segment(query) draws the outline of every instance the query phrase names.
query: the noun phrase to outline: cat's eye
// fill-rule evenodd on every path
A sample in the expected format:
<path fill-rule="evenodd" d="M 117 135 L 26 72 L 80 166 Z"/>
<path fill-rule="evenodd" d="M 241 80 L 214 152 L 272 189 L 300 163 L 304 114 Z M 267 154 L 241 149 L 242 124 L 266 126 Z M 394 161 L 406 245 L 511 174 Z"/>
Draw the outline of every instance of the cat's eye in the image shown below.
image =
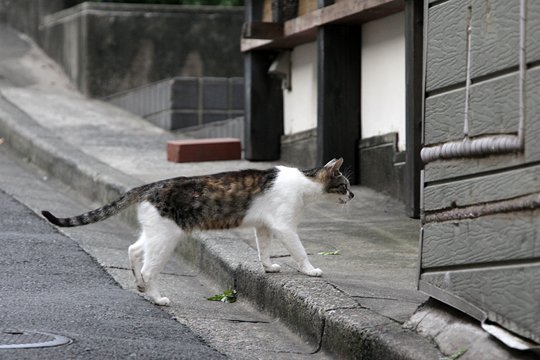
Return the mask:
<path fill-rule="evenodd" d="M 332 175 L 334 176 L 332 177 L 339 177 L 341 175 L 339 171 L 334 171 Z"/>

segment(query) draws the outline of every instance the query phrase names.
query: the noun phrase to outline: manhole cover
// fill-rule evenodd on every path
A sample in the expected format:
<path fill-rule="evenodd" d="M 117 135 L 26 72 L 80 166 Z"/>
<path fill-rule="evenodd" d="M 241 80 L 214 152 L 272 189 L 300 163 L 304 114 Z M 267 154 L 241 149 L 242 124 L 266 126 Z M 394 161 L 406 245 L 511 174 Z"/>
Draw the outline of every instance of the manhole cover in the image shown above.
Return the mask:
<path fill-rule="evenodd" d="M 50 347 L 67 344 L 72 341 L 68 338 L 62 336 L 43 332 L 33 331 L 5 330 L 0 330 L 0 349 L 10 349 L 31 348 Z"/>

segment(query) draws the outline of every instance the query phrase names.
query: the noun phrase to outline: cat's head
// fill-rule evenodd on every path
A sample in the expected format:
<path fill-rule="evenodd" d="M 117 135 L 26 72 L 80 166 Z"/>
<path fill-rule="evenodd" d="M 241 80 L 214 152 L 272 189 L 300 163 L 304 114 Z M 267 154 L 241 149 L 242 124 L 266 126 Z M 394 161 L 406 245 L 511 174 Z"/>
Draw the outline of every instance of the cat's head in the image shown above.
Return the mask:
<path fill-rule="evenodd" d="M 341 173 L 340 169 L 343 163 L 343 158 L 335 159 L 330 161 L 323 167 L 306 172 L 306 175 L 313 177 L 314 180 L 322 184 L 323 188 L 323 194 L 331 199 L 331 201 L 335 201 L 339 203 L 344 204 L 351 200 L 355 196 L 350 189 L 350 183 L 346 176 Z"/>

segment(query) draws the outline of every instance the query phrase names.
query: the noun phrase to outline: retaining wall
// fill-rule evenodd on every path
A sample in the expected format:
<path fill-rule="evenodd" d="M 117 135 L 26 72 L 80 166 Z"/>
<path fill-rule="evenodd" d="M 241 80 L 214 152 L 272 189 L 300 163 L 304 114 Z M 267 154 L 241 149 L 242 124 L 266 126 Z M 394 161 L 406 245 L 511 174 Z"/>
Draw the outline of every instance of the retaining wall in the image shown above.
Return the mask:
<path fill-rule="evenodd" d="M 61 65 L 67 74 L 84 94 L 95 97 L 102 97 L 160 80 L 177 76 L 210 77 L 228 77 L 243 76 L 243 59 L 238 45 L 244 16 L 242 7 L 189 6 L 169 5 L 151 5 L 86 2 L 58 12 L 66 2 L 58 1 L 0 0 L 0 18 L 34 38 L 50 57 Z"/>

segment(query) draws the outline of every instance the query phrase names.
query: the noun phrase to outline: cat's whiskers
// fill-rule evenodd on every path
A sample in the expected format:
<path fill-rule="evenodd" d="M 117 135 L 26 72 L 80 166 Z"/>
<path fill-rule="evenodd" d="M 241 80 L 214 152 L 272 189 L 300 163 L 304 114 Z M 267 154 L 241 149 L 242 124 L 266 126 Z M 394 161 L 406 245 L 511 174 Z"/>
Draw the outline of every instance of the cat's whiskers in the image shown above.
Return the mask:
<path fill-rule="evenodd" d="M 353 172 L 351 167 L 349 166 L 345 168 L 342 173 L 343 173 L 343 176 L 350 182 Z"/>

